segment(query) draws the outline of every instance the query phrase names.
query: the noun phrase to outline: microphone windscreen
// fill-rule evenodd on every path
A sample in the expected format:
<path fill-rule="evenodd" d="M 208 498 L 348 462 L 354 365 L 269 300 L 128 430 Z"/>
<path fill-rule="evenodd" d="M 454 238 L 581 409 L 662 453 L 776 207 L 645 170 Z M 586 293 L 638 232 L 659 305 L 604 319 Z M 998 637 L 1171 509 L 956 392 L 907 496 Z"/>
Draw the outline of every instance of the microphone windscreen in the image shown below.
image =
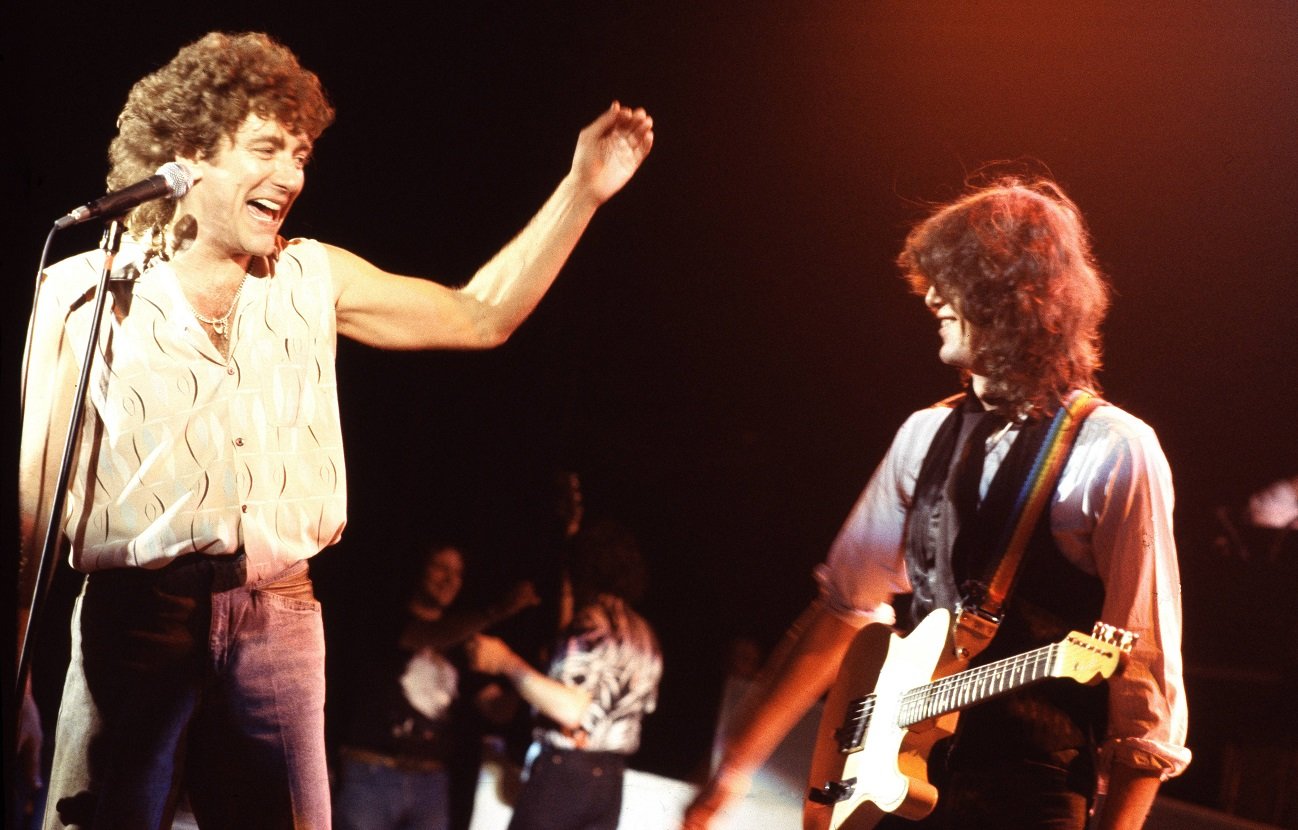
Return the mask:
<path fill-rule="evenodd" d="M 154 175 L 160 175 L 166 180 L 169 190 L 168 198 L 178 199 L 186 194 L 193 184 L 193 177 L 191 171 L 185 166 L 177 162 L 169 162 L 158 168 Z"/>

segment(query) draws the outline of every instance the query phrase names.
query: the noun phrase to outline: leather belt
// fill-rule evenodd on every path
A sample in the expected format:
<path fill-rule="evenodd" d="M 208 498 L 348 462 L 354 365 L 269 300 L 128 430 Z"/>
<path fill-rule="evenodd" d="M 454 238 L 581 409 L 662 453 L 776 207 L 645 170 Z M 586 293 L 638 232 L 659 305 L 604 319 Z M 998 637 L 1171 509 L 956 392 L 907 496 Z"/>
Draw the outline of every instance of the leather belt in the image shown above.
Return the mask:
<path fill-rule="evenodd" d="M 356 762 L 409 772 L 436 772 L 446 770 L 446 765 L 442 760 L 393 756 L 373 751 L 355 747 L 341 747 L 340 752 L 342 757 Z"/>
<path fill-rule="evenodd" d="M 247 555 L 242 549 L 232 554 L 211 554 L 189 553 L 179 557 L 160 569 L 149 569 L 138 567 L 115 568 L 89 573 L 91 582 L 103 585 L 133 586 L 155 590 L 171 595 L 195 597 L 227 591 L 244 585 L 247 578 Z"/>
<path fill-rule="evenodd" d="M 242 549 L 233 554 L 214 555 L 194 553 L 181 556 L 160 571 L 157 584 L 161 590 L 171 593 L 187 594 L 208 593 L 215 594 L 243 586 L 247 578 L 247 555 Z"/>

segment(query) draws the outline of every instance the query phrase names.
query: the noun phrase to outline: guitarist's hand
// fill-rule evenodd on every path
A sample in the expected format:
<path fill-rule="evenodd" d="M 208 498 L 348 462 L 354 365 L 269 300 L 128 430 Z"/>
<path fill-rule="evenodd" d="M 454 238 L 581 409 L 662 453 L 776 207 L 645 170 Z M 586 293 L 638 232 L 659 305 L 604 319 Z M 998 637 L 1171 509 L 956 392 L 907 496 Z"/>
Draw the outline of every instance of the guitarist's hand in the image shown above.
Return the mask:
<path fill-rule="evenodd" d="M 711 830 L 714 821 L 728 806 L 741 800 L 747 793 L 751 785 L 750 777 L 722 767 L 705 785 L 686 810 L 680 830 Z"/>

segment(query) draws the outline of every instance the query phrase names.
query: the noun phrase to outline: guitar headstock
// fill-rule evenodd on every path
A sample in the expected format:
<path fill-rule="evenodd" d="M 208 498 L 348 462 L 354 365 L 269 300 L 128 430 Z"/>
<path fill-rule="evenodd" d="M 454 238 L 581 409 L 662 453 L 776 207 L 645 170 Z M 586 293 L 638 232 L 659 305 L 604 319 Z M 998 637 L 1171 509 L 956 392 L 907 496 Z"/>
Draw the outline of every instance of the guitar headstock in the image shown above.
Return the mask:
<path fill-rule="evenodd" d="M 1094 626 L 1091 637 L 1115 647 L 1124 654 L 1130 654 L 1139 635 L 1133 632 L 1107 624 L 1101 621 L 1097 621 Z"/>
<path fill-rule="evenodd" d="M 1092 635 L 1088 636 L 1076 631 L 1072 632 L 1058 644 L 1051 675 L 1057 677 L 1067 677 L 1086 685 L 1111 676 L 1119 666 L 1123 657 L 1131 652 L 1137 637 L 1134 633 L 1097 621 Z"/>

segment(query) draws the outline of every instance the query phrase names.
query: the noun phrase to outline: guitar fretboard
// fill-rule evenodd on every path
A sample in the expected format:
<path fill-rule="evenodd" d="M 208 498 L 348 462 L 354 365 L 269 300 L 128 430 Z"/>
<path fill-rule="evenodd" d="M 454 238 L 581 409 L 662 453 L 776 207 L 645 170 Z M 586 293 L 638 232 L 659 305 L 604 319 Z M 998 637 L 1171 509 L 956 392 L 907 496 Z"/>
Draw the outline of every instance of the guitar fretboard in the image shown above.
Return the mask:
<path fill-rule="evenodd" d="M 903 728 L 992 698 L 1033 682 L 1051 677 L 1057 655 L 1063 644 L 1055 643 L 1032 651 L 952 675 L 910 690 L 901 695 L 897 725 Z M 877 696 L 872 693 L 851 701 L 843 725 L 834 732 L 842 753 L 851 752 L 860 748 L 874 712 Z"/>
<path fill-rule="evenodd" d="M 1038 649 L 945 677 L 902 694 L 897 725 L 904 727 L 979 703 L 1031 683 L 1050 677 L 1061 644 L 1055 643 Z"/>

